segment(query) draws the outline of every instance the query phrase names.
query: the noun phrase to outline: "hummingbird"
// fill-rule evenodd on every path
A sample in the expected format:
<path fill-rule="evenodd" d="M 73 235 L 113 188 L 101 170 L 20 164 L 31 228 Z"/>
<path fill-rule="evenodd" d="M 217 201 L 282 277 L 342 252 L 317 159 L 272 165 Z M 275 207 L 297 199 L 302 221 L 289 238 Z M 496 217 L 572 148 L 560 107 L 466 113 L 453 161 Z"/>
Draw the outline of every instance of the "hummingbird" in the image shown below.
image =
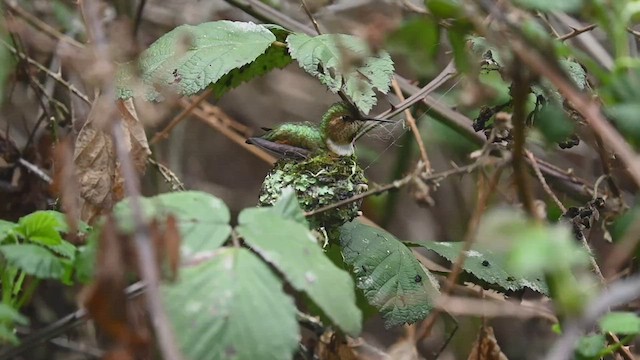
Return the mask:
<path fill-rule="evenodd" d="M 245 142 L 258 146 L 279 156 L 299 160 L 305 159 L 312 155 L 322 151 L 327 151 L 338 156 L 350 156 L 355 152 L 354 143 L 356 136 L 366 122 L 366 121 L 391 122 L 390 120 L 364 117 L 352 106 L 343 102 L 339 102 L 332 105 L 323 116 L 319 126 L 308 122 L 300 123 L 284 123 L 274 128 L 263 128 L 266 132 L 263 136 L 250 138 Z"/>

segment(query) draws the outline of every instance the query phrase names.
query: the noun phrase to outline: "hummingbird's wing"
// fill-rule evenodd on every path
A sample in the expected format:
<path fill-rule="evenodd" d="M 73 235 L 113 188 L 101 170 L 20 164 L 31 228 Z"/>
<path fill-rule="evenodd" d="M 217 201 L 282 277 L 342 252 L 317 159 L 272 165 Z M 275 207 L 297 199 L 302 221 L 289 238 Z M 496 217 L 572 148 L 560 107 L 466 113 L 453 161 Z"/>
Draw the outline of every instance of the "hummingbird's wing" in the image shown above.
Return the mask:
<path fill-rule="evenodd" d="M 301 160 L 305 159 L 310 155 L 311 151 L 309 150 L 286 144 L 279 143 L 271 141 L 258 137 L 251 137 L 246 140 L 246 143 L 258 146 L 259 147 L 278 157 L 283 158 L 287 158 L 297 160 Z"/>

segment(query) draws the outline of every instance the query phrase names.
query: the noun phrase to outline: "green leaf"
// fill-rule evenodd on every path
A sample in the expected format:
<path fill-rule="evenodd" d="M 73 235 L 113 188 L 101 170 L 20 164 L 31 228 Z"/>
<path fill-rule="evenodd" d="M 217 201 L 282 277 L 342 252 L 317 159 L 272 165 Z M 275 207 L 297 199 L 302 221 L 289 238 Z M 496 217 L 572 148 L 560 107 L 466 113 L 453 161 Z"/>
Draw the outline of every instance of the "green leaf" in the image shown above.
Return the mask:
<path fill-rule="evenodd" d="M 357 282 L 357 286 L 363 290 L 368 301 L 382 312 L 388 327 L 405 323 L 414 323 L 425 318 L 433 308 L 433 302 L 438 294 L 435 280 L 430 275 L 415 258 L 410 250 L 392 235 L 383 230 L 377 229 L 355 221 L 343 225 L 340 229 L 340 243 L 346 263 L 352 266 Z"/>
<path fill-rule="evenodd" d="M 440 41 L 440 26 L 435 20 L 425 17 L 418 17 L 405 22 L 401 27 L 388 36 L 386 43 L 388 51 L 395 55 L 396 54 L 402 55 L 415 71 L 419 74 L 431 74 L 435 69 L 435 62 L 439 47 Z"/>
<path fill-rule="evenodd" d="M 248 250 L 239 248 L 222 248 L 192 263 L 188 263 L 181 269 L 180 279 L 176 284 L 162 286 L 162 297 L 183 353 L 190 359 L 258 359 L 273 360 L 290 359 L 297 346 L 299 335 L 298 325 L 296 321 L 296 309 L 292 299 L 283 293 L 281 281 L 275 276 L 270 268 Z"/>
<path fill-rule="evenodd" d="M 15 345 L 19 344 L 19 340 L 16 335 L 15 332 L 15 328 L 12 326 L 8 326 L 5 324 L 1 324 L 0 322 L 0 342 L 7 343 L 14 345 Z"/>
<path fill-rule="evenodd" d="M 609 332 L 617 334 L 630 335 L 640 334 L 640 318 L 637 314 L 630 312 L 610 312 L 602 317 L 599 322 L 600 327 L 603 332 Z"/>
<path fill-rule="evenodd" d="M 243 66 L 230 71 L 230 72 L 222 77 L 212 85 L 212 89 L 215 96 L 220 97 L 231 89 L 236 87 L 242 83 L 253 79 L 263 75 L 274 69 L 282 69 L 291 63 L 293 59 L 289 55 L 285 46 L 280 46 L 272 45 L 262 54 L 253 61 Z M 283 43 L 290 32 L 283 28 L 276 25 L 268 25 L 261 25 L 268 28 L 274 33 L 277 41 Z"/>
<path fill-rule="evenodd" d="M 506 260 L 503 255 L 495 253 L 488 249 L 484 249 L 476 245 L 472 249 L 468 251 L 463 267 L 465 274 L 471 278 L 472 282 L 484 285 L 492 289 L 496 289 L 501 292 L 510 291 L 516 291 L 528 288 L 543 294 L 548 295 L 548 288 L 541 275 L 524 277 L 516 273 L 509 271 L 506 265 Z M 464 242 L 429 242 L 418 243 L 422 246 L 435 252 L 452 263 L 456 261 L 464 246 Z"/>
<path fill-rule="evenodd" d="M 220 80 L 223 76 L 252 62 L 267 50 L 276 39 L 275 35 L 264 26 L 248 22 L 217 21 L 194 25 L 182 25 L 164 35 L 155 42 L 141 55 L 138 66 L 144 83 L 146 96 L 150 100 L 158 100 L 159 94 L 153 86 L 171 87 L 179 94 L 186 96 L 195 94 Z M 228 83 L 217 87 L 217 91 L 222 92 L 248 78 L 248 74 L 256 74 L 259 70 L 246 68 L 236 73 L 239 79 L 228 78 Z M 119 77 L 119 96 L 131 96 L 129 80 L 133 71 L 125 67 Z"/>
<path fill-rule="evenodd" d="M 17 225 L 18 224 L 0 219 L 0 241 L 3 241 L 8 235 L 14 231 L 14 229 Z"/>
<path fill-rule="evenodd" d="M 28 274 L 32 275 L 39 278 L 61 278 L 64 274 L 64 268 L 61 261 L 55 255 L 45 248 L 32 244 L 13 244 L 9 245 L 4 245 L 0 246 L 0 251 L 10 265 L 14 266 Z"/>
<path fill-rule="evenodd" d="M 8 322 L 22 324 L 20 325 L 25 325 L 29 324 L 29 319 L 23 315 L 19 313 L 16 309 L 4 303 L 0 303 L 0 323 Z"/>
<path fill-rule="evenodd" d="M 464 12 L 460 0 L 425 0 L 425 5 L 430 12 L 439 18 L 445 19 L 452 18 L 458 18 L 463 16 Z"/>
<path fill-rule="evenodd" d="M 65 258 L 72 260 L 75 258 L 77 247 L 66 240 L 61 240 L 60 244 L 52 245 L 46 245 L 46 247 L 55 253 Z"/>
<path fill-rule="evenodd" d="M 637 147 L 640 143 L 640 123 L 637 116 L 640 111 L 640 104 L 636 102 L 628 102 L 630 103 L 625 103 L 613 105 L 606 108 L 606 113 L 613 121 L 620 132 L 622 134 Z"/>
<path fill-rule="evenodd" d="M 577 355 L 581 358 L 592 359 L 601 357 L 597 356 L 606 348 L 606 339 L 604 335 L 600 334 L 596 334 L 580 338 L 576 351 Z"/>
<path fill-rule="evenodd" d="M 589 256 L 574 238 L 569 227 L 563 223 L 548 225 L 540 224 L 525 217 L 522 212 L 505 208 L 491 211 L 486 213 L 482 220 L 478 230 L 477 243 L 484 248 L 507 253 L 506 265 L 510 272 L 525 275 L 536 275 L 540 272 L 553 272 L 576 266 L 589 265 Z"/>
<path fill-rule="evenodd" d="M 585 71 L 582 66 L 578 63 L 571 60 L 563 59 L 560 60 L 560 64 L 564 71 L 568 74 L 570 78 L 578 88 L 578 89 L 583 90 L 587 87 L 587 76 Z"/>
<path fill-rule="evenodd" d="M 272 210 L 278 214 L 283 218 L 292 220 L 308 227 L 308 223 L 305 217 L 304 212 L 300 206 L 294 188 L 290 186 L 285 188 L 282 192 L 280 198 L 273 204 Z"/>
<path fill-rule="evenodd" d="M 295 289 L 305 292 L 316 305 L 320 307 L 333 322 L 348 334 L 355 336 L 360 333 L 361 329 L 362 316 L 360 311 L 355 305 L 355 295 L 353 283 L 349 274 L 335 266 L 318 245 L 314 236 L 304 225 L 285 218 L 268 208 L 250 208 L 240 212 L 237 231 L 251 247 L 267 261 L 277 268 Z"/>
<path fill-rule="evenodd" d="M 471 67 L 467 50 L 467 33 L 464 31 L 458 29 L 452 28 L 447 33 L 453 51 L 454 61 L 457 69 L 461 72 L 468 72 Z"/>
<path fill-rule="evenodd" d="M 61 231 L 66 231 L 67 227 L 62 214 L 52 211 L 37 211 L 35 212 L 23 217 L 19 220 L 18 225 L 15 229 L 17 233 L 24 237 L 27 241 L 40 244 L 47 246 L 51 246 L 58 245 L 62 242 Z"/>
<path fill-rule="evenodd" d="M 316 77 L 334 93 L 342 89 L 361 111 L 367 115 L 377 101 L 374 88 L 383 93 L 388 92 L 394 70 L 393 63 L 388 53 L 383 51 L 372 57 L 365 42 L 353 36 L 329 34 L 312 37 L 304 34 L 291 34 L 287 39 L 291 56 L 295 59 L 304 70 Z"/>
<path fill-rule="evenodd" d="M 564 140 L 572 134 L 574 130 L 574 125 L 567 117 L 563 109 L 555 103 L 551 102 L 541 108 L 535 116 L 534 126 L 539 129 L 548 141 L 557 143 Z"/>
<path fill-rule="evenodd" d="M 176 219 L 181 237 L 181 247 L 183 257 L 189 257 L 199 252 L 214 250 L 223 244 L 229 237 L 231 230 L 229 223 L 230 215 L 228 208 L 221 200 L 207 193 L 196 191 L 186 191 L 163 194 L 149 198 L 139 198 L 140 203 L 147 220 L 156 219 L 163 222 L 169 215 L 173 215 Z M 124 231 L 133 232 L 135 224 L 134 224 L 132 211 L 129 205 L 129 198 L 115 205 L 114 212 L 118 225 Z"/>
<path fill-rule="evenodd" d="M 577 11 L 583 6 L 583 0 L 517 0 L 512 0 L 515 4 L 527 9 L 537 10 L 545 12 L 560 11 L 572 12 Z"/>

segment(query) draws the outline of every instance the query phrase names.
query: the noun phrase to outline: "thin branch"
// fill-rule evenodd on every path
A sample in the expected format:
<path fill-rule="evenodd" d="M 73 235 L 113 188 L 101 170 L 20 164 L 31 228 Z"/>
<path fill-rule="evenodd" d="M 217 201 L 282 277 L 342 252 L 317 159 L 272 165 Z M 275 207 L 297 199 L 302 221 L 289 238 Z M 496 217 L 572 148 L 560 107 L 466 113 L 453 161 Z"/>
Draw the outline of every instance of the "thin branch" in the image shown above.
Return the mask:
<path fill-rule="evenodd" d="M 23 158 L 19 158 L 18 163 L 25 168 L 39 177 L 40 179 L 49 184 L 50 184 L 54 183 L 50 176 L 37 166 L 29 162 Z"/>
<path fill-rule="evenodd" d="M 525 152 L 531 166 L 535 174 L 544 190 L 554 202 L 563 213 L 566 213 L 567 209 L 566 208 L 551 189 L 545 179 L 537 163 L 535 156 L 531 152 L 527 150 Z"/>
<path fill-rule="evenodd" d="M 68 89 L 72 93 L 91 106 L 92 103 L 87 96 L 75 87 L 75 86 L 64 80 L 60 74 L 52 72 L 46 67 L 35 60 L 31 58 L 25 54 L 19 51 L 14 47 L 5 41 L 0 38 L 0 43 L 8 49 L 15 55 L 26 61 L 30 64 L 35 66 L 39 70 L 44 72 L 50 77 Z"/>
<path fill-rule="evenodd" d="M 85 47 L 83 44 L 68 36 L 60 32 L 23 9 L 19 6 L 15 0 L 5 0 L 4 3 L 11 12 L 24 19 L 29 24 L 48 36 L 54 39 L 67 43 L 76 48 L 81 49 Z"/>
<path fill-rule="evenodd" d="M 415 118 L 409 109 L 406 109 L 404 113 L 407 121 L 414 135 L 415 140 L 418 145 L 423 165 L 426 172 L 429 173 L 432 171 L 431 164 L 429 160 L 425 146 L 418 128 L 416 122 Z M 394 77 L 392 81 L 392 86 L 395 93 L 401 101 L 405 100 L 403 93 L 398 84 L 397 80 Z"/>
<path fill-rule="evenodd" d="M 216 111 L 217 109 L 206 102 L 202 102 L 199 107 L 197 107 L 192 110 L 192 114 L 205 123 L 215 129 L 235 143 L 264 161 L 270 164 L 276 163 L 276 158 L 262 149 L 260 148 L 246 143 L 246 137 L 244 134 L 240 134 L 229 125 L 236 122 L 220 111 Z M 182 99 L 181 103 L 184 108 L 191 106 L 188 100 Z"/>
<path fill-rule="evenodd" d="M 458 255 L 446 280 L 440 296 L 448 296 L 452 291 L 461 272 L 468 253 L 474 243 L 481 216 L 484 212 L 490 197 L 495 191 L 495 189 L 499 182 L 502 173 L 503 167 L 499 166 L 486 186 L 479 186 L 478 197 L 474 211 L 470 220 L 462 250 Z M 429 335 L 442 310 L 437 307 L 420 325 L 416 336 L 417 340 L 421 340 Z M 480 176 L 478 181 L 483 181 L 484 177 Z"/>
<path fill-rule="evenodd" d="M 305 12 L 307 16 L 308 16 L 312 23 L 316 32 L 318 35 L 322 35 L 322 33 L 316 20 L 309 9 L 305 1 L 306 0 L 300 0 L 300 1 Z"/>
<path fill-rule="evenodd" d="M 592 24 L 585 27 L 579 29 L 573 28 L 572 27 L 572 31 L 568 33 L 557 38 L 557 40 L 561 41 L 565 41 L 569 39 L 573 38 L 583 33 L 590 31 L 594 29 L 599 25 L 595 24 Z"/>
<path fill-rule="evenodd" d="M 140 0 L 140 1 L 136 10 L 136 13 L 134 23 L 134 29 L 133 33 L 134 37 L 137 36 L 140 27 L 143 14 L 144 8 L 146 4 L 146 0 Z"/>
<path fill-rule="evenodd" d="M 370 196 L 382 193 L 394 189 L 400 188 L 408 184 L 416 177 L 417 177 L 426 182 L 432 182 L 436 183 L 448 177 L 453 175 L 471 172 L 481 165 L 477 162 L 476 162 L 468 165 L 425 176 L 420 176 L 421 169 L 417 167 L 416 171 L 402 178 L 381 186 L 376 187 L 363 193 L 354 196 L 319 208 L 305 213 L 307 217 L 311 216 L 355 202 Z"/>
<path fill-rule="evenodd" d="M 180 123 L 190 115 L 194 108 L 195 108 L 212 93 L 212 89 L 213 88 L 209 87 L 201 94 L 194 98 L 193 102 L 172 119 L 166 127 L 160 131 L 156 133 L 149 143 L 151 145 L 155 145 L 160 141 L 168 138 L 171 131 Z"/>

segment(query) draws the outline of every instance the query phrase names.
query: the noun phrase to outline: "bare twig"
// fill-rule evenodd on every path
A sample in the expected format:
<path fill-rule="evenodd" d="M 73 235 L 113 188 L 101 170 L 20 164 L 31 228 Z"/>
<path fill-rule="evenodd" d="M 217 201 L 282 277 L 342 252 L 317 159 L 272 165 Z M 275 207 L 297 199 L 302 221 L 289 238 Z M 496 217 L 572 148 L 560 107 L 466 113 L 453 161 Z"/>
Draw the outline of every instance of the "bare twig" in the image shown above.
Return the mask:
<path fill-rule="evenodd" d="M 173 171 L 164 165 L 149 157 L 147 160 L 147 162 L 156 168 L 163 178 L 171 187 L 171 191 L 183 191 L 186 189 L 184 185 L 177 175 L 174 174 Z"/>
<path fill-rule="evenodd" d="M 527 150 L 525 153 L 534 172 L 544 190 L 554 202 L 563 213 L 566 213 L 567 209 L 557 197 L 549 186 L 537 163 L 535 156 L 531 152 Z"/>
<path fill-rule="evenodd" d="M 385 185 L 375 187 L 375 188 L 349 198 L 319 208 L 305 213 L 305 216 L 311 216 L 358 201 L 367 197 L 385 192 L 394 189 L 400 188 L 411 182 L 411 180 L 417 177 L 426 182 L 434 182 L 436 183 L 448 177 L 453 175 L 471 172 L 481 165 L 477 162 L 468 165 L 425 176 L 420 176 L 421 170 L 418 166 L 415 172 L 408 175 L 402 178 Z"/>
<path fill-rule="evenodd" d="M 246 143 L 246 134 L 240 134 L 229 125 L 235 123 L 232 119 L 215 107 L 205 102 L 201 102 L 200 106 L 193 109 L 191 113 L 206 124 L 212 127 L 229 139 L 243 148 L 269 164 L 272 164 L 276 162 L 276 158 L 259 147 L 251 145 Z M 181 103 L 184 108 L 190 107 L 189 101 L 182 99 Z"/>
<path fill-rule="evenodd" d="M 408 108 L 404 112 L 406 120 L 410 127 L 414 135 L 415 140 L 418 145 L 421 156 L 424 168 L 427 173 L 431 173 L 431 166 L 426 150 L 425 146 L 418 128 L 416 123 L 416 119 Z M 392 81 L 392 86 L 396 95 L 402 101 L 406 100 L 405 99 L 403 94 L 395 78 Z"/>
<path fill-rule="evenodd" d="M 156 133 L 149 143 L 151 145 L 155 145 L 161 140 L 168 138 L 170 132 L 190 114 L 193 110 L 195 108 L 212 93 L 211 87 L 210 87 L 193 99 L 189 106 L 184 109 L 170 121 L 168 125 L 163 129 L 160 132 Z"/>
<path fill-rule="evenodd" d="M 31 172 L 38 176 L 40 179 L 49 184 L 50 184 L 54 183 L 50 176 L 37 166 L 29 162 L 23 158 L 19 158 L 18 163 L 24 167 Z"/>
<path fill-rule="evenodd" d="M 583 33 L 590 31 L 594 29 L 599 25 L 595 24 L 592 24 L 585 27 L 579 29 L 573 28 L 572 27 L 572 31 L 568 33 L 557 38 L 557 40 L 561 41 L 565 41 L 569 39 L 573 38 Z"/>
<path fill-rule="evenodd" d="M 23 9 L 19 6 L 15 0 L 5 0 L 4 2 L 7 7 L 11 12 L 24 19 L 28 23 L 48 36 L 52 38 L 69 44 L 74 47 L 82 50 L 85 46 L 81 43 L 70 37 L 60 32 Z"/>
<path fill-rule="evenodd" d="M 111 128 L 112 137 L 123 178 L 125 191 L 130 199 L 130 204 L 135 225 L 134 237 L 141 275 L 147 287 L 147 293 L 145 298 L 158 341 L 158 345 L 163 358 L 167 360 L 178 360 L 182 358 L 159 293 L 160 278 L 156 261 L 156 256 L 148 225 L 145 220 L 142 211 L 140 201 L 139 181 L 125 141 L 125 135 L 119 118 L 112 117 Z M 87 27 L 87 32 L 95 48 L 96 59 L 106 62 L 101 66 L 109 66 L 110 52 L 107 38 L 99 18 L 99 5 L 97 0 L 80 1 L 78 5 Z M 112 82 L 105 78 L 102 85 L 104 101 L 112 101 L 115 97 L 115 90 Z M 111 106 L 112 112 L 115 113 L 115 107 Z"/>
<path fill-rule="evenodd" d="M 462 271 L 464 262 L 470 249 L 474 243 L 481 216 L 484 212 L 489 198 L 493 194 L 501 176 L 503 168 L 499 165 L 488 184 L 479 186 L 478 197 L 465 237 L 465 241 L 462 250 L 458 255 L 446 280 L 440 296 L 448 296 L 453 289 L 458 278 Z M 423 339 L 429 335 L 436 321 L 440 315 L 442 310 L 437 308 L 419 326 L 416 338 L 419 340 Z M 480 176 L 479 181 L 483 181 L 484 177 Z"/>
<path fill-rule="evenodd" d="M 19 51 L 14 47 L 8 43 L 1 39 L 0 38 L 0 43 L 8 49 L 15 55 L 26 61 L 30 64 L 35 66 L 39 70 L 45 72 L 48 76 L 52 78 L 59 83 L 69 89 L 69 91 L 75 95 L 88 104 L 92 103 L 87 96 L 70 83 L 63 79 L 61 75 L 57 73 L 52 72 L 45 66 L 41 64 L 35 60 L 29 57 L 25 54 Z"/>
<path fill-rule="evenodd" d="M 306 0 L 300 0 L 302 6 L 306 14 L 309 18 L 313 25 L 315 30 L 318 35 L 322 35 L 322 33 L 316 20 L 312 14 L 305 1 Z"/>
<path fill-rule="evenodd" d="M 515 302 L 506 300 L 500 301 L 484 299 L 476 299 L 465 297 L 443 295 L 438 298 L 436 305 L 440 310 L 452 314 L 483 317 L 506 317 L 525 318 L 540 317 L 548 320 L 556 323 L 557 319 L 552 312 L 542 306 L 524 305 L 515 303 Z"/>

